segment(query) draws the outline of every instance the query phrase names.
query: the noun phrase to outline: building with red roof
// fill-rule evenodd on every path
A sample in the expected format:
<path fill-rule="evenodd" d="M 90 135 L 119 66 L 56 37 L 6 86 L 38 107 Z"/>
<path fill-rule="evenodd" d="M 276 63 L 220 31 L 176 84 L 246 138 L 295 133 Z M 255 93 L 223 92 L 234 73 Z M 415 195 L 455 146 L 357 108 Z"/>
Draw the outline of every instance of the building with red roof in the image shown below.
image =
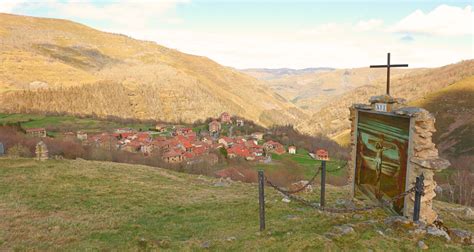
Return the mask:
<path fill-rule="evenodd" d="M 329 160 L 329 155 L 327 150 L 323 149 L 318 149 L 315 151 L 316 157 L 316 159 L 321 160 Z"/>
<path fill-rule="evenodd" d="M 246 159 L 251 157 L 252 156 L 249 149 L 244 146 L 244 145 L 237 144 L 227 149 L 227 154 L 229 158 L 241 157 L 246 158 Z"/>
<path fill-rule="evenodd" d="M 266 151 L 270 153 L 274 153 L 280 155 L 285 153 L 286 152 L 284 146 L 278 142 L 270 140 L 270 141 L 265 142 L 263 146 L 265 150 Z"/>
<path fill-rule="evenodd" d="M 220 143 L 224 145 L 224 147 L 228 148 L 232 146 L 234 142 L 234 139 L 225 136 L 221 138 L 218 141 L 218 143 Z"/>
<path fill-rule="evenodd" d="M 30 128 L 25 130 L 27 135 L 35 137 L 45 137 L 47 136 L 46 129 L 44 128 Z"/>
<path fill-rule="evenodd" d="M 231 117 L 229 113 L 228 112 L 224 112 L 220 115 L 220 119 L 221 123 L 232 123 Z"/>
<path fill-rule="evenodd" d="M 176 133 L 177 135 L 181 135 L 186 136 L 191 134 L 195 132 L 192 131 L 192 128 L 184 127 L 186 128 L 182 128 L 176 129 Z"/>
<path fill-rule="evenodd" d="M 221 123 L 216 120 L 211 121 L 208 125 L 210 134 L 211 133 L 215 133 L 220 131 L 221 129 Z"/>

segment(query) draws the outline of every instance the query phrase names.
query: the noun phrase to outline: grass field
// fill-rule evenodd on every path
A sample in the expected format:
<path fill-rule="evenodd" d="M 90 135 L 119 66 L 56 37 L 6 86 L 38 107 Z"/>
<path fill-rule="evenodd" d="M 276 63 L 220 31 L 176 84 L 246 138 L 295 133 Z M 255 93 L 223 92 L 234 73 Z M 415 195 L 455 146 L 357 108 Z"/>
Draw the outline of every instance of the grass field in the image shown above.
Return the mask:
<path fill-rule="evenodd" d="M 390 233 L 383 223 L 386 213 L 382 210 L 366 213 L 359 218 L 353 218 L 351 214 L 328 215 L 294 203 L 283 203 L 279 195 L 267 187 L 267 231 L 258 233 L 258 202 L 256 185 L 235 182 L 226 187 L 216 187 L 214 179 L 189 175 L 143 166 L 76 160 L 38 162 L 30 159 L 13 159 L 0 158 L 0 250 L 133 250 L 146 249 L 199 250 L 208 247 L 212 250 L 240 250 L 253 251 L 257 249 L 278 251 L 295 250 L 375 250 L 398 250 L 413 251 L 419 238 L 394 230 Z M 324 234 L 332 230 L 334 225 L 353 223 L 357 232 L 340 238 L 328 239 Z M 433 249 L 466 250 L 473 249 L 442 241 L 437 238 L 423 239 Z M 328 186 L 329 204 L 334 204 L 335 199 L 346 197 L 347 189 Z M 453 225 L 472 230 L 474 225 L 458 221 L 447 213 L 441 213 L 447 225 Z M 369 218 L 377 221 L 373 226 L 358 225 Z M 379 235 L 376 230 L 382 230 L 386 236 Z M 304 196 L 317 198 L 316 194 Z"/>
<path fill-rule="evenodd" d="M 97 132 L 110 130 L 123 127 L 147 130 L 150 128 L 154 128 L 155 125 L 140 123 L 130 123 L 128 124 L 115 122 L 108 120 L 103 120 L 88 118 L 80 118 L 72 116 L 52 116 L 29 114 L 4 114 L 0 113 L 0 125 L 19 122 L 24 129 L 43 127 L 50 129 L 47 134 L 54 135 L 61 131 L 72 131 L 83 130 L 89 132 Z"/>
<path fill-rule="evenodd" d="M 315 172 L 321 165 L 321 161 L 312 159 L 308 154 L 306 150 L 299 149 L 296 154 L 290 154 L 286 153 L 281 155 L 272 154 L 272 162 L 268 164 L 260 163 L 256 163 L 256 168 L 271 172 L 286 170 L 289 174 L 300 175 L 305 179 L 309 179 L 314 176 Z M 327 182 L 331 184 L 339 184 L 343 183 L 347 170 L 345 161 L 337 160 L 331 160 L 326 162 Z"/>

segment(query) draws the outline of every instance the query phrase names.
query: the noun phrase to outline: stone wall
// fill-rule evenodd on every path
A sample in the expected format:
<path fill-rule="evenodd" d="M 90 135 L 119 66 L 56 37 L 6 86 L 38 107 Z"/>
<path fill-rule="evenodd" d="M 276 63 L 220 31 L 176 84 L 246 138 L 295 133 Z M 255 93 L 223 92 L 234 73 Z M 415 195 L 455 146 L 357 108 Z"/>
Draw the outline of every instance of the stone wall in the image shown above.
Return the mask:
<path fill-rule="evenodd" d="M 432 208 L 432 200 L 436 195 L 434 190 L 437 184 L 433 177 L 435 172 L 441 171 L 450 165 L 449 161 L 439 158 L 438 150 L 432 140 L 432 136 L 435 131 L 435 120 L 434 116 L 424 109 L 413 107 L 404 107 L 402 103 L 395 102 L 392 106 L 392 110 L 388 114 L 409 116 L 411 118 L 410 131 L 411 149 L 409 150 L 408 157 L 409 162 L 407 166 L 410 172 L 408 175 L 408 189 L 415 185 L 416 176 L 423 174 L 425 178 L 424 182 L 425 188 L 421 203 L 420 219 L 430 224 L 434 222 L 437 218 L 437 214 Z M 371 101 L 372 105 L 360 104 L 354 104 L 350 109 L 351 131 L 351 157 L 349 175 L 350 183 L 353 184 L 356 152 L 356 138 L 355 133 L 357 121 L 356 119 L 357 111 L 369 110 L 373 110 L 373 103 L 378 101 L 372 98 Z M 405 215 L 412 219 L 414 203 L 414 193 L 407 197 Z"/>

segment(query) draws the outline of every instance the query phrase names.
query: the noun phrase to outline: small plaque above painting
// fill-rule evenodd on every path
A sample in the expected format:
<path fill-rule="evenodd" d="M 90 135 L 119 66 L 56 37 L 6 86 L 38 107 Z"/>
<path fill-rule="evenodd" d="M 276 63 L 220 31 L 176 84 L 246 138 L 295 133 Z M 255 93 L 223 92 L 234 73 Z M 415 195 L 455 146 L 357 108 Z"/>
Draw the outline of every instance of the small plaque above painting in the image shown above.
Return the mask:
<path fill-rule="evenodd" d="M 375 103 L 375 111 L 382 112 L 388 112 L 388 108 L 387 110 L 388 104 L 384 103 Z"/>

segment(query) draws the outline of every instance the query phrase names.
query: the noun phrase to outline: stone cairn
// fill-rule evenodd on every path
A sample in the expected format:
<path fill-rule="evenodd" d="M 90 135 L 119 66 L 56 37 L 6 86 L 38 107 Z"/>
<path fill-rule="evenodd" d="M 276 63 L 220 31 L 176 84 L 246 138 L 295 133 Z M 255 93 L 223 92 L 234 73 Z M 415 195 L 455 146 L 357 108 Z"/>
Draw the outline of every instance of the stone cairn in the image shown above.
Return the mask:
<path fill-rule="evenodd" d="M 36 160 L 43 161 L 47 160 L 48 158 L 48 150 L 46 145 L 43 141 L 39 141 L 41 142 L 38 142 L 35 149 L 36 159 Z"/>
<path fill-rule="evenodd" d="M 387 103 L 387 112 L 396 115 L 410 116 L 412 122 L 410 126 L 411 150 L 408 157 L 409 163 L 406 167 L 410 167 L 410 174 L 407 174 L 408 178 L 408 189 L 415 185 L 416 177 L 424 173 L 424 186 L 425 184 L 424 195 L 421 201 L 420 220 L 430 224 L 434 222 L 438 216 L 432 207 L 432 203 L 433 199 L 436 195 L 434 190 L 437 185 L 433 178 L 435 172 L 438 172 L 446 168 L 451 164 L 448 161 L 439 157 L 438 151 L 435 145 L 432 141 L 432 135 L 436 130 L 434 125 L 435 119 L 433 115 L 424 109 L 416 107 L 408 107 L 404 106 L 405 99 L 396 99 L 386 95 L 371 97 L 370 104 L 354 104 L 350 109 L 351 133 L 351 158 L 349 170 L 351 184 L 354 180 L 354 175 L 357 137 L 355 136 L 356 120 L 356 111 L 375 111 L 375 103 Z M 414 194 L 410 194 L 406 205 L 407 209 L 407 217 L 412 218 L 414 205 Z"/>

